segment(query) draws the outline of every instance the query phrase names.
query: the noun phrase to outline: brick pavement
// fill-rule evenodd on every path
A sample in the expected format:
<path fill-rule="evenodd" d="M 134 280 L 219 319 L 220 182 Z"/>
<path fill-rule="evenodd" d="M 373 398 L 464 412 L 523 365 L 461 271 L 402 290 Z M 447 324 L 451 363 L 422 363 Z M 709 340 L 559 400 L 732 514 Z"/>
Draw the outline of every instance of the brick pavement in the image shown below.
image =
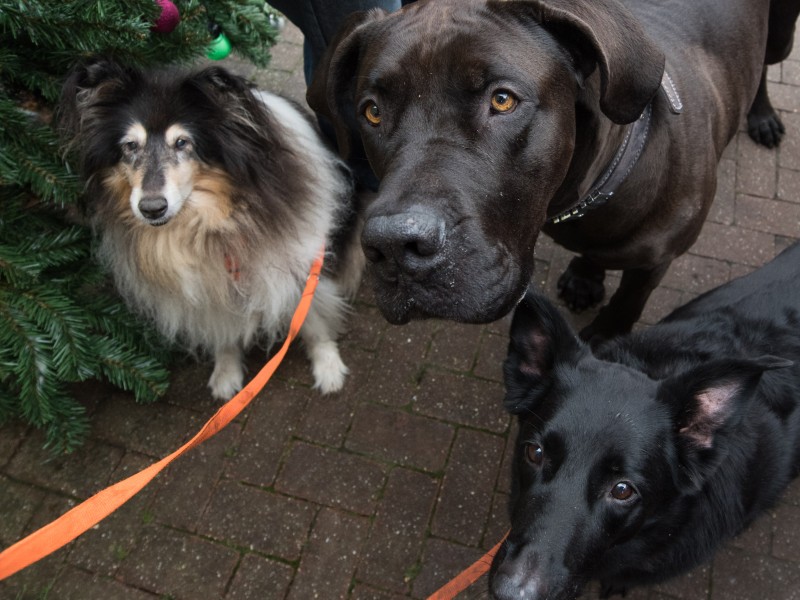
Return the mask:
<path fill-rule="evenodd" d="M 125 507 L 70 545 L 0 585 L 0 598 L 65 600 L 228 599 L 307 599 L 394 600 L 424 597 L 494 544 L 506 528 L 505 505 L 509 491 L 508 464 L 510 420 L 502 410 L 501 362 L 505 352 L 508 319 L 486 326 L 471 326 L 432 321 L 394 327 L 384 322 L 363 289 L 341 351 L 352 372 L 342 393 L 322 398 L 310 389 L 310 375 L 304 356 L 296 349 L 248 411 L 219 435 L 177 462 Z M 145 466 L 185 441 L 216 408 L 204 389 L 211 365 L 186 362 L 176 368 L 170 393 L 159 404 L 142 406 L 107 385 L 89 384 L 76 388 L 93 414 L 90 441 L 72 456 L 54 459 L 42 450 L 43 436 L 12 423 L 0 429 L 0 546 L 4 547 L 69 509 L 93 492 Z M 742 132 L 733 141 L 721 162 L 719 190 L 706 227 L 691 252 L 677 260 L 648 305 L 641 323 L 650 324 L 692 297 L 764 263 L 800 235 L 800 52 L 771 72 L 772 97 L 787 126 L 787 137 L 777 152 L 756 147 Z M 800 600 L 800 481 L 787 492 L 779 504 L 719 553 L 712 563 L 676 580 L 628 595 L 635 600 Z M 302 100 L 301 35 L 287 26 L 268 70 L 258 72 L 233 63 L 262 85 Z M 537 246 L 536 280 L 550 296 L 571 255 L 543 238 Z M 485 597 L 485 588 L 475 587 L 465 597 Z M 263 360 L 257 352 L 250 355 L 252 370 Z M 591 315 L 570 318 L 579 326 Z"/>

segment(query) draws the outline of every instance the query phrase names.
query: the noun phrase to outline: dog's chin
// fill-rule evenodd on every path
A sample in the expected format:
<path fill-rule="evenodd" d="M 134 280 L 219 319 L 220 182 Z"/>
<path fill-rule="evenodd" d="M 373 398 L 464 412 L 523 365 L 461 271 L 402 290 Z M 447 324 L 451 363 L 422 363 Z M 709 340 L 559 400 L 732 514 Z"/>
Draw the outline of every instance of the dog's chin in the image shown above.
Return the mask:
<path fill-rule="evenodd" d="M 507 315 L 516 305 L 523 295 L 527 285 L 526 281 L 510 286 L 505 282 L 487 286 L 456 286 L 457 293 L 452 289 L 441 288 L 435 285 L 428 286 L 422 283 L 382 280 L 374 276 L 372 279 L 375 301 L 384 318 L 392 324 L 401 325 L 411 321 L 435 318 L 470 324 L 481 324 L 493 322 Z"/>

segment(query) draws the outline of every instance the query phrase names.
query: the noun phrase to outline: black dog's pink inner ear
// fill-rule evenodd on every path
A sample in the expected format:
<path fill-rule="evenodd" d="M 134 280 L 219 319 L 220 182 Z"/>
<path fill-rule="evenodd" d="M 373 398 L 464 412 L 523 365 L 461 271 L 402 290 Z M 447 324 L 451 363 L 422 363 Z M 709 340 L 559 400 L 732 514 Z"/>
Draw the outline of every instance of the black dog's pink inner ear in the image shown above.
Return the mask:
<path fill-rule="evenodd" d="M 551 350 L 551 341 L 548 336 L 539 331 L 532 331 L 517 340 L 517 344 L 520 357 L 518 368 L 521 374 L 532 377 L 543 377 L 546 373 L 548 369 L 548 360 Z"/>
<path fill-rule="evenodd" d="M 696 446 L 702 448 L 710 448 L 713 444 L 714 434 L 724 423 L 731 410 L 731 403 L 742 387 L 741 383 L 729 381 L 702 390 L 694 394 L 695 409 L 694 413 L 687 423 L 679 430 L 680 434 L 687 438 Z"/>

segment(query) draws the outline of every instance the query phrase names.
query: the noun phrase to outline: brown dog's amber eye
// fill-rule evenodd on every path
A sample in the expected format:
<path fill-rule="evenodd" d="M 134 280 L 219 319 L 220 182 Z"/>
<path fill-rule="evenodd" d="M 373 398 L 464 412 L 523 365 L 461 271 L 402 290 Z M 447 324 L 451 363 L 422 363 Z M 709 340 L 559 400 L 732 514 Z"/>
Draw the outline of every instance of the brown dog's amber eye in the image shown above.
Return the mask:
<path fill-rule="evenodd" d="M 364 115 L 369 123 L 374 126 L 380 125 L 381 121 L 381 116 L 379 108 L 375 102 L 370 102 L 366 107 L 364 111 Z"/>
<path fill-rule="evenodd" d="M 498 90 L 492 95 L 491 102 L 492 109 L 496 112 L 504 113 L 513 110 L 517 104 L 517 98 L 507 90 Z"/>
<path fill-rule="evenodd" d="M 614 499 L 623 501 L 628 500 L 633 497 L 635 491 L 633 487 L 629 482 L 622 481 L 615 484 L 611 491 L 611 494 Z"/>
<path fill-rule="evenodd" d="M 535 443 L 527 444 L 525 450 L 528 461 L 532 464 L 540 467 L 543 462 L 543 449 L 539 444 Z"/>

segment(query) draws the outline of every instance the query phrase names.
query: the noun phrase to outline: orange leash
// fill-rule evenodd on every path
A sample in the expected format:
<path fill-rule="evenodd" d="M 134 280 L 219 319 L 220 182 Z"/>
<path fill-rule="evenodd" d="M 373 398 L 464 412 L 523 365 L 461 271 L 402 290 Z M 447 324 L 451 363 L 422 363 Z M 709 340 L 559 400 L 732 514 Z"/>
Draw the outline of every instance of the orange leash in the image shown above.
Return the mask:
<path fill-rule="evenodd" d="M 217 411 L 214 415 L 192 439 L 171 454 L 141 471 L 99 492 L 49 524 L 14 544 L 0 553 L 0 580 L 8 577 L 57 550 L 85 532 L 113 512 L 143 488 L 163 469 L 179 456 L 213 436 L 231 422 L 251 401 L 258 394 L 274 373 L 288 350 L 289 345 L 298 333 L 308 313 L 318 281 L 322 266 L 322 252 L 314 261 L 299 303 L 292 318 L 288 334 L 281 348 L 243 389 Z"/>
<path fill-rule="evenodd" d="M 427 598 L 427 600 L 451 600 L 472 585 L 489 570 L 494 557 L 508 535 L 508 531 L 499 542 L 479 559 L 442 587 Z"/>

